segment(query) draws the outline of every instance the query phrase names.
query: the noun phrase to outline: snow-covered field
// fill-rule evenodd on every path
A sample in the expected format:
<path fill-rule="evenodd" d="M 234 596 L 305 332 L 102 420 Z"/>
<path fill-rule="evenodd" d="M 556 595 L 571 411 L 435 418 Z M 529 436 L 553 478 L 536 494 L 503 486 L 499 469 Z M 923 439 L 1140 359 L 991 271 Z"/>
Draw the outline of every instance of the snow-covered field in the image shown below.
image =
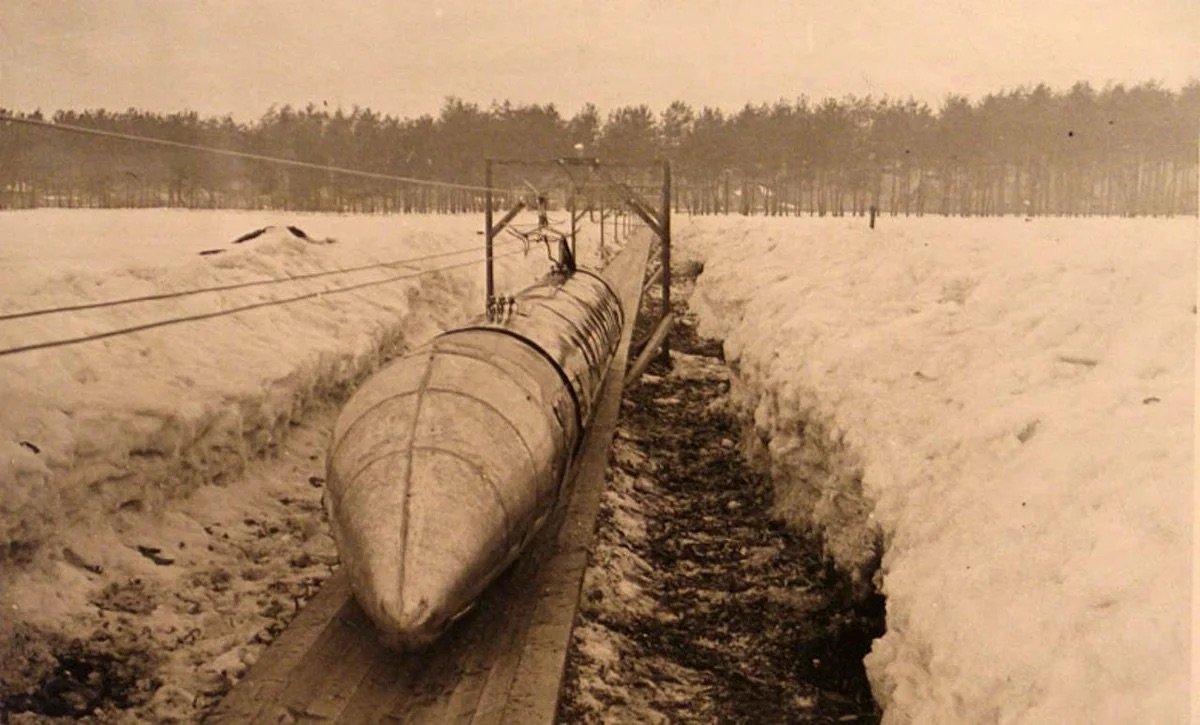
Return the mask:
<path fill-rule="evenodd" d="M 283 429 L 310 403 L 332 397 L 374 366 L 388 349 L 425 340 L 440 328 L 478 312 L 482 308 L 481 218 L 473 215 L 454 217 L 367 217 L 243 212 L 38 210 L 0 214 L 0 317 L 31 310 L 284 277 L 399 260 L 475 247 L 475 251 L 348 273 L 140 303 L 0 320 L 0 349 L 33 344 L 400 277 L 384 284 L 68 346 L 0 356 L 0 551 L 18 559 L 63 525 L 84 522 L 129 506 L 148 507 L 237 473 L 249 458 L 272 448 Z M 498 288 L 503 292 L 543 271 L 544 262 L 518 255 L 499 261 Z M 281 225 L 237 246 L 229 243 L 242 234 L 266 225 Z M 286 231 L 284 224 L 298 225 L 314 240 L 336 239 L 332 244 L 311 243 Z M 449 265 L 458 267 L 431 275 L 419 272 Z M 509 252 L 520 245 L 504 244 L 496 253 Z M 205 249 L 223 249 L 221 254 L 199 256 Z"/>
<path fill-rule="evenodd" d="M 692 304 L 706 334 L 722 338 L 736 375 L 733 396 L 752 423 L 750 450 L 775 476 L 780 514 L 823 535 L 830 558 L 868 583 L 878 552 L 884 559 L 875 580 L 888 597 L 888 631 L 866 663 L 877 695 L 892 722 L 1183 722 L 1187 718 L 1191 564 L 1196 266 L 1196 220 L 884 219 L 872 233 L 861 219 L 678 218 L 674 221 L 678 253 L 705 260 Z M 0 602 L 22 601 L 22 616 L 42 625 L 77 614 L 89 596 L 78 554 L 116 575 L 132 553 L 78 549 L 108 541 L 114 515 L 155 510 L 195 491 L 204 505 L 240 511 L 242 493 L 229 485 L 251 459 L 271 452 L 309 404 L 337 398 L 391 349 L 418 342 L 481 309 L 481 263 L 454 270 L 75 345 L 0 356 L 0 565 L 30 561 L 21 579 L 0 574 Z M 38 210 L 0 214 L 0 349 L 83 335 L 185 315 L 202 314 L 479 259 L 467 254 L 357 272 L 100 309 L 1 319 L 27 310 L 304 274 L 454 250 L 480 243 L 480 217 L 368 217 L 240 212 Z M 544 253 L 503 260 L 498 292 L 512 291 L 546 269 Z M 324 244 L 309 243 L 279 228 L 235 247 L 236 236 L 268 224 L 296 224 Z"/>
<path fill-rule="evenodd" d="M 337 402 L 385 357 L 479 314 L 483 307 L 482 215 L 369 217 L 218 211 L 36 211 L 0 213 L 0 628 L 0 697 L 0 719 L 40 682 L 60 708 L 116 707 L 122 720 L 193 720 L 226 691 L 329 572 L 336 555 L 320 515 L 323 450 Z M 512 293 L 548 269 L 545 253 L 508 241 L 498 247 L 497 293 Z M 205 315 L 293 297 L 305 299 L 60 347 L 4 355 L 3 350 L 192 315 Z M 390 262 L 387 266 L 115 306 L 21 317 L 41 309 L 293 277 Z M 65 655 L 119 664 L 89 674 L 78 665 L 55 686 L 54 662 Z M 235 246 L 232 240 L 270 224 L 266 233 Z M 305 230 L 308 241 L 286 230 L 288 223 Z"/>
<path fill-rule="evenodd" d="M 1186 722 L 1189 716 L 1195 319 L 1197 220 L 1005 219 L 883 219 L 873 232 L 862 219 L 710 219 L 676 223 L 678 248 L 706 262 L 691 304 L 704 334 L 722 338 L 736 377 L 733 396 L 753 426 L 749 447 L 775 477 L 780 514 L 821 534 L 830 557 L 852 574 L 871 574 L 877 547 L 884 556 L 875 580 L 887 596 L 887 631 L 866 660 L 872 686 L 889 722 Z"/>
<path fill-rule="evenodd" d="M 0 316 L 50 307 L 254 281 L 411 258 L 474 247 L 475 251 L 336 275 L 132 304 L 0 320 L 0 349 L 55 340 L 403 276 L 395 282 L 68 346 L 0 356 L 0 548 L 13 554 L 39 542 L 58 525 L 109 513 L 135 500 L 148 506 L 237 472 L 249 456 L 271 448 L 279 434 L 307 403 L 330 397 L 373 366 L 387 347 L 422 341 L 443 326 L 482 309 L 481 217 L 368 217 L 193 211 L 87 211 L 35 210 L 0 215 Z M 528 280 L 546 265 L 519 256 L 503 259 L 499 287 Z M 235 247 L 228 242 L 269 223 L 281 226 Z M 289 233 L 282 224 L 297 225 L 315 240 L 335 239 L 334 244 L 314 244 Z M 419 271 L 455 264 L 458 268 L 423 276 Z M 219 247 L 224 252 L 200 257 L 199 253 Z M 519 246 L 506 243 L 497 253 Z"/>

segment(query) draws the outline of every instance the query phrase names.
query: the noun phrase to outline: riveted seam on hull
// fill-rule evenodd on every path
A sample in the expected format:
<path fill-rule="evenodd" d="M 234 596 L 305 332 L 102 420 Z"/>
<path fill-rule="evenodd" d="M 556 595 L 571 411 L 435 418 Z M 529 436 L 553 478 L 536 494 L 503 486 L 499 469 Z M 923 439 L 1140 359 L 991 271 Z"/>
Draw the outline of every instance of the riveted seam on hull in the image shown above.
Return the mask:
<path fill-rule="evenodd" d="M 564 289 L 563 294 L 578 302 L 586 312 L 587 318 L 596 327 L 604 330 L 605 324 L 604 305 L 590 302 L 578 296 L 571 290 Z M 622 329 L 624 321 L 624 313 L 620 305 L 619 299 L 613 309 L 616 313 L 616 331 Z"/>
<path fill-rule="evenodd" d="M 532 469 L 536 475 L 538 468 L 538 460 L 518 426 L 505 416 L 501 410 L 486 400 L 458 390 L 432 386 L 427 388 L 427 392 L 434 392 L 452 396 L 464 398 L 477 402 L 494 413 L 505 422 L 519 440 L 526 453 Z"/>
<path fill-rule="evenodd" d="M 371 466 L 387 458 L 404 456 L 406 459 L 411 457 L 406 452 L 389 449 L 388 451 L 372 458 L 356 469 L 354 473 L 344 479 L 350 486 L 342 486 L 342 492 L 333 492 L 334 506 L 339 508 L 348 500 L 355 489 L 354 484 L 363 473 Z"/>
<path fill-rule="evenodd" d="M 438 349 L 438 354 L 455 356 L 484 363 L 500 372 L 515 383 L 531 397 L 536 393 L 541 391 L 533 390 L 521 384 L 513 377 L 509 371 L 497 363 L 493 358 L 474 355 L 462 350 L 448 349 L 443 347 Z"/>
<path fill-rule="evenodd" d="M 342 435 L 335 441 L 329 456 L 329 461 L 332 462 L 334 454 L 335 456 L 340 448 L 341 442 L 349 438 L 351 433 L 370 413 L 386 403 L 399 398 L 417 394 L 418 390 L 415 389 L 389 395 L 366 408 L 353 422 L 348 425 Z"/>
<path fill-rule="evenodd" d="M 518 377 L 513 375 L 512 371 L 498 364 L 494 358 L 479 356 L 474 348 L 467 346 L 463 348 L 449 348 L 439 345 L 438 350 L 439 354 L 452 355 L 466 359 L 482 362 L 496 370 L 520 389 L 525 392 L 530 400 L 538 400 L 544 403 L 552 402 L 541 387 L 536 385 L 532 388 L 522 384 Z M 578 447 L 573 443 L 581 437 L 582 431 L 577 428 L 574 436 L 568 436 L 568 426 L 556 407 L 554 419 L 559 432 L 569 448 Z M 546 358 L 547 354 L 534 345 L 529 345 L 525 339 L 516 333 L 507 332 L 508 336 L 522 343 L 524 347 L 535 350 L 541 357 Z M 484 331 L 495 332 L 497 328 L 481 328 L 475 327 L 464 331 L 473 332 Z M 569 381 L 566 387 L 570 394 L 578 388 L 573 382 Z M 453 334 L 464 330 L 455 330 L 444 334 L 445 340 L 452 340 Z M 561 382 L 563 377 L 560 368 L 553 366 Z M 573 407 L 577 407 L 575 397 L 569 395 Z M 578 424 L 580 418 L 577 414 L 576 419 Z M 524 365 L 519 368 L 525 370 Z"/>
<path fill-rule="evenodd" d="M 575 274 L 580 274 L 594 279 L 598 281 L 604 286 L 615 303 L 616 307 L 620 314 L 620 321 L 622 328 L 624 323 L 624 311 L 620 297 L 613 288 L 608 281 L 598 274 L 590 270 L 580 268 L 575 271 Z"/>
<path fill-rule="evenodd" d="M 462 462 L 473 470 L 487 485 L 501 511 L 504 522 L 505 538 L 504 546 L 506 551 L 510 548 L 513 531 L 513 525 L 511 513 L 505 503 L 498 487 L 493 479 L 486 472 L 482 465 L 459 452 L 445 447 L 430 445 L 413 445 L 410 450 L 415 451 L 427 451 L 444 454 Z"/>
<path fill-rule="evenodd" d="M 599 293 L 595 293 L 595 299 L 586 299 L 576 293 L 565 281 L 561 284 L 541 284 L 528 289 L 521 294 L 529 301 L 547 301 L 546 308 L 562 304 L 562 297 L 577 303 L 589 320 L 601 320 L 604 308 L 610 304 L 616 314 L 618 331 L 624 327 L 625 311 L 619 298 L 605 278 L 587 270 L 577 270 L 583 272 L 583 275 L 601 283 L 608 295 L 607 300 Z M 596 292 L 593 288 L 589 292 Z"/>
<path fill-rule="evenodd" d="M 529 338 L 516 332 L 502 328 L 482 326 L 471 326 L 458 329 L 450 333 L 442 333 L 448 335 L 469 330 L 475 330 L 506 335 L 524 343 L 543 357 L 555 371 L 566 389 L 574 407 L 578 433 L 572 456 L 576 455 L 583 439 L 584 421 L 579 396 L 562 366 L 541 346 Z"/>
<path fill-rule="evenodd" d="M 578 303 L 585 313 L 585 318 L 590 328 L 605 329 L 604 310 L 603 305 L 596 302 L 591 302 L 578 296 L 571 290 L 563 288 L 562 294 Z M 616 324 L 617 331 L 623 328 L 624 313 L 619 300 L 615 300 Z M 615 352 L 619 335 L 614 340 L 614 344 L 610 346 L 609 352 Z"/>
<path fill-rule="evenodd" d="M 581 349 L 591 369 L 598 369 L 606 352 L 595 346 L 597 336 L 589 333 L 604 329 L 601 301 L 590 302 L 581 298 L 564 286 L 554 287 L 551 293 L 531 296 L 531 299 L 546 303 L 537 305 L 536 310 L 554 315 L 564 321 L 571 333 L 567 337 Z M 573 302 L 581 316 L 584 324 L 580 324 L 580 320 L 563 314 L 558 308 Z M 615 351 L 616 345 L 608 346 L 607 352 Z M 621 315 L 617 301 L 618 318 Z"/>
<path fill-rule="evenodd" d="M 581 348 L 590 367 L 599 367 L 600 361 L 596 356 L 598 351 L 594 350 L 591 345 L 592 337 L 575 321 L 560 312 L 556 309 L 550 306 L 546 306 L 539 308 L 545 311 L 555 315 L 564 321 L 572 332 L 570 338 L 579 342 Z"/>
<path fill-rule="evenodd" d="M 404 504 L 401 508 L 401 520 L 397 530 L 396 544 L 402 553 L 398 563 L 397 601 L 399 611 L 403 611 L 404 595 L 402 583 L 406 574 L 408 549 L 407 547 L 409 510 L 408 500 L 411 496 L 412 484 L 413 461 L 411 453 L 415 442 L 426 390 L 433 371 L 435 355 L 432 346 L 426 360 L 426 369 L 417 388 L 418 395 L 407 442 L 404 448 L 410 453 L 407 457 L 407 469 L 403 479 L 404 491 Z"/>

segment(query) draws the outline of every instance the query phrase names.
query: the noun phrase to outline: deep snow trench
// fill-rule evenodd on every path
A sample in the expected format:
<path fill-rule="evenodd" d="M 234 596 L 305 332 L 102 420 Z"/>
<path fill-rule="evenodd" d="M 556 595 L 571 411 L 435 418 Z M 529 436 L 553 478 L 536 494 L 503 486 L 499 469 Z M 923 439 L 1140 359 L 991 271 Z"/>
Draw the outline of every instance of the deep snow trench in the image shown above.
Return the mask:
<path fill-rule="evenodd" d="M 778 514 L 819 532 L 829 556 L 867 582 L 882 534 L 883 557 L 874 582 L 887 597 L 887 631 L 873 646 L 865 664 L 886 722 L 1181 722 L 1187 719 L 1190 684 L 1197 246 L 1196 219 L 957 218 L 887 219 L 872 230 L 860 219 L 739 219 L 725 217 L 677 225 L 677 252 L 705 260 L 691 303 L 704 335 L 719 337 L 735 378 L 731 398 L 763 443 L 779 495 Z"/>
<path fill-rule="evenodd" d="M 866 661 L 873 692 L 887 722 L 1185 721 L 1189 696 L 1194 458 L 1197 231 L 1195 219 L 884 218 L 873 231 L 854 218 L 681 217 L 674 223 L 677 260 L 693 255 L 706 265 L 690 303 L 702 334 L 724 340 L 731 410 L 754 429 L 742 442 L 756 468 L 771 473 L 775 514 L 815 527 L 828 551 L 867 590 L 878 584 L 887 596 L 887 627 Z M 43 642 L 13 641 L 58 654 L 70 677 L 45 684 L 87 709 L 91 690 L 134 688 L 148 719 L 193 714 L 252 658 L 253 641 L 304 596 L 329 549 L 314 508 L 319 451 L 293 451 L 295 471 L 247 488 L 244 472 L 311 434 L 304 401 L 319 403 L 367 369 L 388 341 L 419 340 L 481 305 L 479 269 L 464 268 L 405 283 L 74 346 L 0 358 L 0 558 L 33 562 L 0 570 L 0 680 L 31 681 L 4 652 L 6 626 L 19 622 L 54 634 Z M 33 210 L 0 217 L 0 313 L 292 276 L 453 250 L 478 237 L 475 217 L 380 217 L 154 210 Z M 279 295 L 318 291 L 334 283 L 302 278 L 283 287 L 255 287 L 145 304 L 9 320 L 0 327 L 0 343 L 11 346 L 250 304 Z M 91 636 L 99 620 L 197 645 L 173 650 L 171 665 L 194 679 L 153 691 L 156 665 Z M 196 254 L 265 224 L 294 224 L 336 245 L 263 236 L 211 257 Z M 520 269 L 540 270 L 537 255 L 507 259 L 505 292 L 517 290 Z M 409 267 L 357 271 L 345 283 L 378 280 Z M 659 374 L 656 398 L 671 399 L 683 381 Z M 705 412 L 665 401 L 654 409 L 697 419 Z M 647 479 L 629 474 L 613 490 Z M 278 556 L 272 536 L 292 542 Z M 703 451 L 685 438 L 671 445 Z"/>
<path fill-rule="evenodd" d="M 561 722 L 666 721 L 777 722 L 807 720 L 872 722 L 879 718 L 862 663 L 883 622 L 883 599 L 825 562 L 821 542 L 774 517 L 772 482 L 748 462 L 737 443 L 745 422 L 737 419 L 729 402 L 730 373 L 723 363 L 720 342 L 700 339 L 683 302 L 692 286 L 686 281 L 676 286 L 675 312 L 680 321 L 672 335 L 672 368 L 655 362 L 640 384 L 627 391 L 610 461 L 609 476 L 571 648 L 559 717 Z"/>

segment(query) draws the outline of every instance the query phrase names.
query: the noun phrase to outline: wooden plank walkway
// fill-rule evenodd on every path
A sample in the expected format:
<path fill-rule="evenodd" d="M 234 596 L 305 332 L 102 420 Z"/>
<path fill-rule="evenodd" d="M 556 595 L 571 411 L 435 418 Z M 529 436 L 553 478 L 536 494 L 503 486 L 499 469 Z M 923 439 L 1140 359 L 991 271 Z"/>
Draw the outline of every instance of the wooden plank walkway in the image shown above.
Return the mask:
<path fill-rule="evenodd" d="M 582 452 L 573 469 L 570 491 L 520 559 L 484 593 L 477 606 L 428 650 L 410 655 L 391 652 L 380 646 L 374 627 L 352 598 L 344 575 L 336 572 L 209 717 L 208 723 L 273 723 L 307 721 L 366 722 L 549 723 L 555 717 L 566 654 L 604 482 L 610 444 L 617 421 L 632 330 L 639 308 L 649 242 L 648 234 L 635 235 L 605 271 L 626 310 L 626 323 Z"/>

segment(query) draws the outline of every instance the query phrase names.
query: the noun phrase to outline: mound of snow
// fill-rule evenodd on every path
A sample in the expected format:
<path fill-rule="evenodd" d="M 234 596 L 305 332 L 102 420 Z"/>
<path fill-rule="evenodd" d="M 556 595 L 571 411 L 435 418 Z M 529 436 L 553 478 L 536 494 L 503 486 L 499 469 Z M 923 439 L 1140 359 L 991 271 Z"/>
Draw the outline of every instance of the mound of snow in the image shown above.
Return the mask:
<path fill-rule="evenodd" d="M 263 215 L 244 212 L 35 210 L 0 214 L 0 315 L 172 292 L 307 275 L 321 271 L 409 259 L 479 245 L 473 252 L 340 274 L 122 305 L 0 319 L 0 349 L 83 336 L 378 281 L 465 262 L 468 266 L 231 314 L 60 347 L 0 356 L 0 559 L 22 559 L 59 530 L 131 508 L 152 508 L 207 483 L 231 479 L 251 457 L 274 451 L 281 437 L 309 403 L 340 399 L 355 382 L 389 355 L 479 313 L 483 307 L 480 217 L 348 217 L 329 215 Z M 498 260 L 497 278 L 505 285 L 520 286 L 544 271 L 540 259 L 517 256 Z M 253 241 L 214 257 L 196 257 L 196 250 L 223 243 L 265 219 L 280 222 Z M 295 216 L 314 232 L 343 240 L 335 245 L 315 245 L 285 228 Z"/>
<path fill-rule="evenodd" d="M 1195 220 L 883 219 L 874 232 L 860 219 L 701 219 L 677 225 L 678 244 L 706 265 L 692 300 L 704 334 L 722 338 L 736 377 L 734 394 L 752 425 L 751 438 L 776 481 L 780 514 L 821 534 L 830 557 L 849 572 L 870 573 L 879 546 L 884 554 L 876 579 L 887 597 L 887 635 L 876 642 L 866 664 L 887 722 L 1183 722 L 1188 708 L 1196 279 Z"/>

